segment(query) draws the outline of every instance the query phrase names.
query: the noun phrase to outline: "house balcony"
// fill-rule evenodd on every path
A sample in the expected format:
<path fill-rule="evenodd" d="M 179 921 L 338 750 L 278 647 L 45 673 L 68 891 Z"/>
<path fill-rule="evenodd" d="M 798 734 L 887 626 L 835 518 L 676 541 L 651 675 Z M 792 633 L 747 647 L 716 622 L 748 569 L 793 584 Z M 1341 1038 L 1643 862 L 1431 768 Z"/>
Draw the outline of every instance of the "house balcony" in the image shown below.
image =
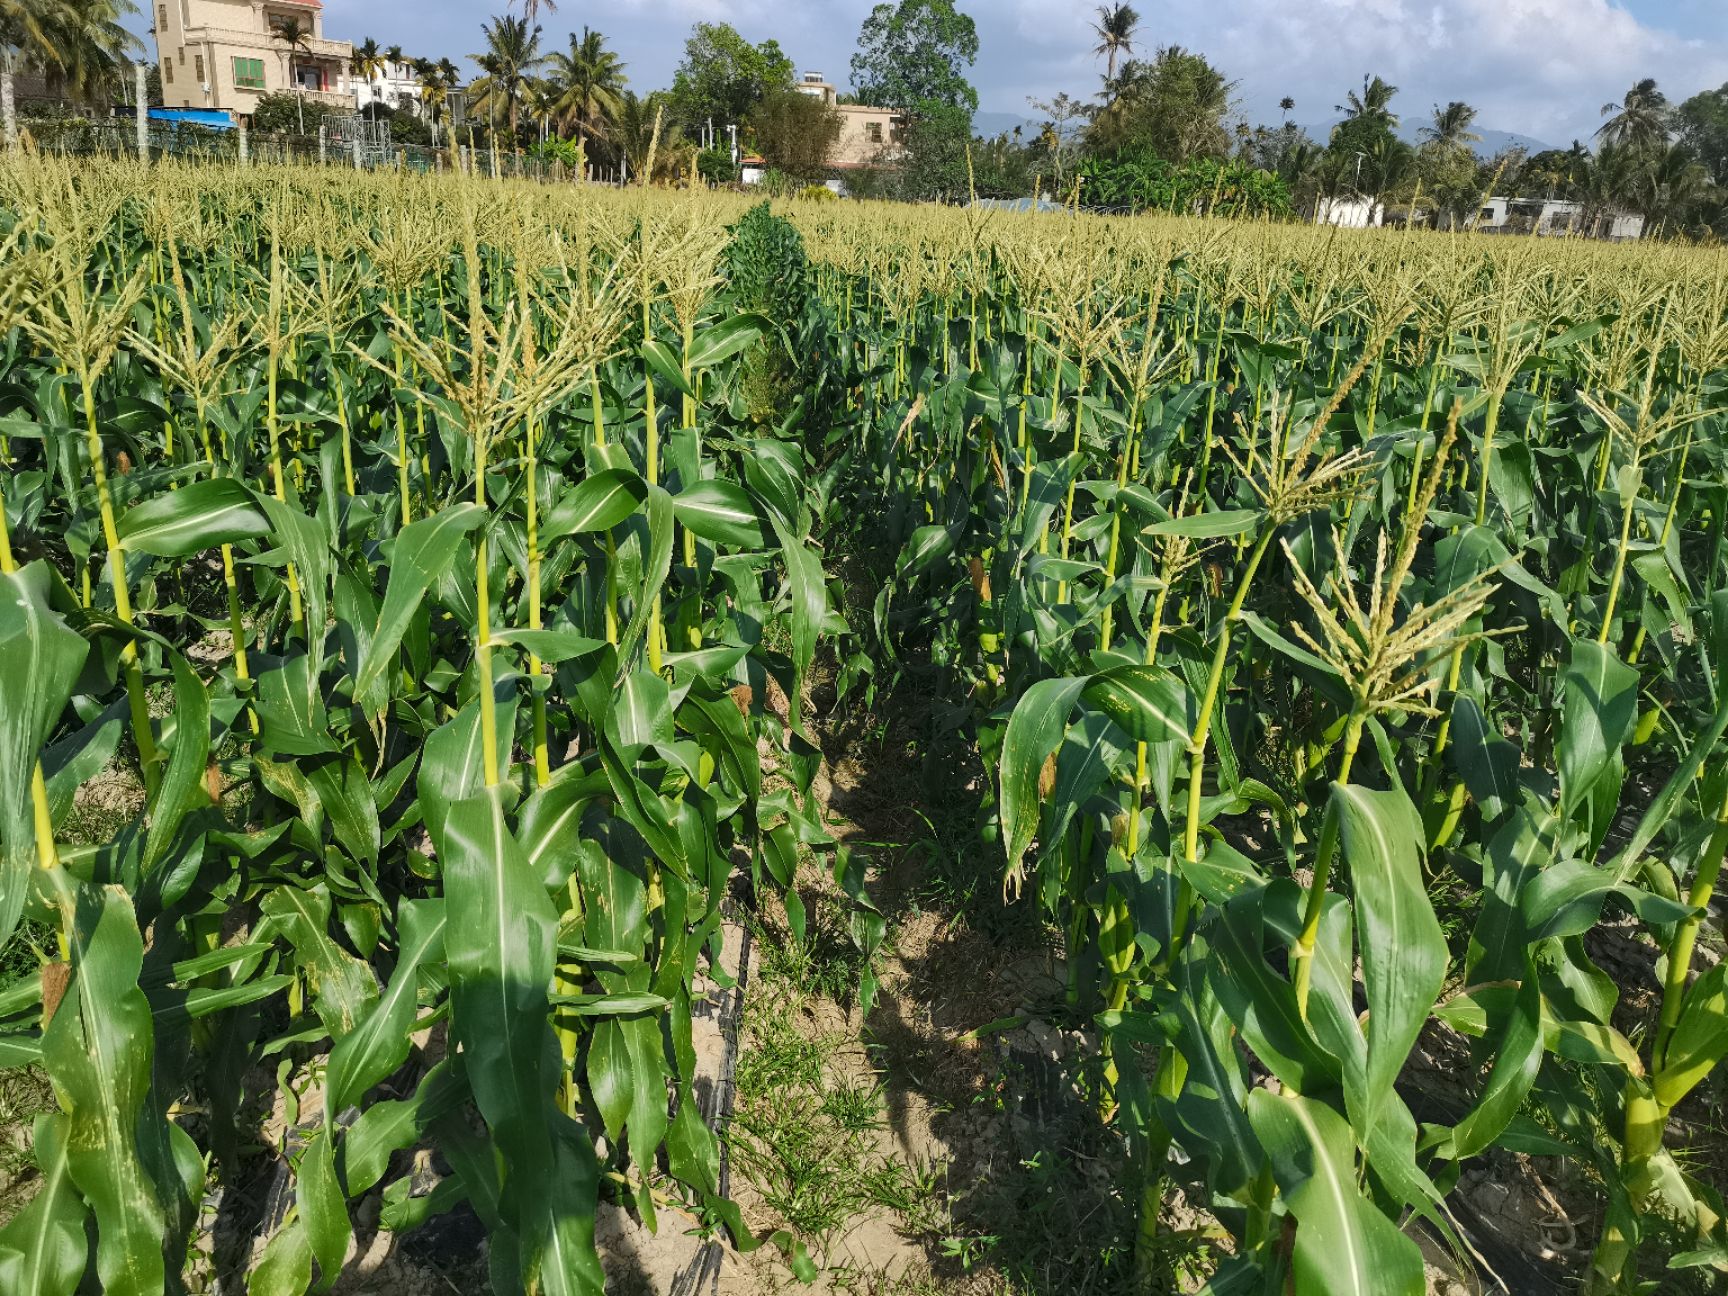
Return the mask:
<path fill-rule="evenodd" d="M 356 100 L 353 92 L 300 90 L 291 87 L 284 93 L 300 95 L 306 104 L 316 104 L 335 109 L 345 109 L 351 112 L 356 110 Z"/>
<path fill-rule="evenodd" d="M 272 35 L 255 31 L 212 26 L 187 28 L 183 39 L 187 47 L 206 42 L 224 45 L 245 47 L 272 52 L 279 58 L 289 50 L 287 44 Z M 352 42 L 306 37 L 296 45 L 295 58 L 334 59 L 346 65 L 352 56 Z"/>

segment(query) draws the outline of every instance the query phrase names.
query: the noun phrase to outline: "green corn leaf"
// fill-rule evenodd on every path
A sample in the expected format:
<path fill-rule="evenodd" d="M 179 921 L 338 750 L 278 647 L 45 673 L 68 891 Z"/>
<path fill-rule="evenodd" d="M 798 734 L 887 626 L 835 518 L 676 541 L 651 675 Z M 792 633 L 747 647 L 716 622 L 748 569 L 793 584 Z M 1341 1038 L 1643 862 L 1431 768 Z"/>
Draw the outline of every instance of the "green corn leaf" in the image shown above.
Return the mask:
<path fill-rule="evenodd" d="M 516 629 L 494 633 L 491 642 L 495 645 L 514 645 L 533 654 L 546 664 L 554 664 L 582 659 L 604 650 L 607 645 L 602 641 L 564 629 Z"/>
<path fill-rule="evenodd" d="M 330 534 L 318 520 L 308 516 L 295 506 L 265 495 L 257 497 L 270 519 L 271 531 L 279 546 L 271 556 L 290 564 L 296 572 L 305 611 L 305 624 L 315 628 L 326 626 L 329 594 L 335 563 Z"/>
<path fill-rule="evenodd" d="M 409 524 L 396 538 L 385 595 L 369 639 L 364 660 L 354 667 L 354 697 L 363 700 L 374 714 L 383 709 L 383 697 L 376 692 L 428 590 L 448 571 L 466 536 L 479 526 L 486 516 L 481 506 L 470 502 L 452 506 Z"/>
<path fill-rule="evenodd" d="M 444 872 L 448 910 L 463 917 L 444 934 L 451 982 L 452 1028 L 463 1050 L 464 1068 L 477 1105 L 498 1144 L 506 1171 L 502 1208 L 521 1244 L 521 1277 L 530 1290 L 538 1280 L 548 1293 L 599 1293 L 603 1283 L 592 1239 L 598 1176 L 572 1145 L 582 1136 L 557 1137 L 554 1127 L 565 1119 L 551 1108 L 549 990 L 556 960 L 557 914 L 508 826 L 495 788 L 461 800 L 450 806 L 437 845 Z"/>
<path fill-rule="evenodd" d="M 1108 715 L 1132 741 L 1153 743 L 1188 740 L 1197 723 L 1197 704 L 1180 678 L 1160 666 L 1137 665 L 1115 668 L 1093 677 L 1082 692 L 1083 703 Z"/>
<path fill-rule="evenodd" d="M 793 687 L 787 689 L 792 730 L 802 735 L 802 684 L 808 675 L 828 611 L 826 577 L 816 551 L 792 532 L 779 518 L 773 519 L 786 569 L 787 590 L 791 603 L 791 656 L 794 670 Z"/>
<path fill-rule="evenodd" d="M 218 477 L 197 481 L 128 509 L 116 526 L 121 545 L 130 552 L 170 558 L 185 557 L 224 545 L 268 537 L 272 526 L 253 491 L 233 478 Z"/>
<path fill-rule="evenodd" d="M 1469 694 L 1461 692 L 1454 697 L 1452 709 L 1452 744 L 1448 750 L 1448 756 L 1480 809 L 1485 822 L 1493 823 L 1517 804 L 1519 755 L 1514 746 L 1491 729 L 1479 703 Z"/>
<path fill-rule="evenodd" d="M 87 1264 L 86 1220 L 89 1212 L 71 1179 L 68 1146 L 69 1117 L 61 1113 L 39 1115 L 34 1122 L 32 1145 L 40 1178 L 34 1197 L 0 1232 L 0 1289 L 12 1296 L 65 1296 L 75 1290 Z"/>
<path fill-rule="evenodd" d="M 1728 1055 L 1728 964 L 1718 962 L 1705 971 L 1685 993 L 1677 1020 L 1665 1044 L 1653 1081 L 1654 1094 L 1664 1108 L 1673 1109 Z"/>
<path fill-rule="evenodd" d="M 319 1017 L 332 1036 L 339 1039 L 354 1029 L 377 998 L 377 987 L 369 967 L 339 947 L 329 934 L 331 907 L 329 892 L 321 885 L 311 889 L 288 884 L 269 891 L 259 904 L 266 919 L 286 936 L 293 947 L 297 962 L 310 972 L 316 991 L 314 1002 Z"/>
<path fill-rule="evenodd" d="M 590 475 L 562 497 L 540 524 L 540 542 L 545 546 L 564 536 L 609 530 L 635 513 L 647 499 L 648 485 L 639 475 L 631 469 L 612 468 Z"/>
<path fill-rule="evenodd" d="M 140 1144 L 140 1124 L 150 1083 L 154 1036 L 149 1005 L 138 985 L 144 948 L 128 897 L 118 887 L 106 887 L 81 903 L 72 934 L 73 983 L 42 1039 L 43 1062 L 70 1116 L 65 1130 L 70 1175 L 97 1221 L 96 1267 L 104 1292 L 119 1296 L 159 1296 L 165 1284 L 164 1246 L 167 1224 L 159 1189 L 146 1167 Z"/>
<path fill-rule="evenodd" d="M 1040 681 L 1027 690 L 1015 707 L 1003 738 L 999 790 L 1003 840 L 1010 874 L 1017 874 L 1039 824 L 1042 804 L 1039 794 L 1039 778 L 1045 762 L 1062 742 L 1071 710 L 1089 681 L 1083 677 Z"/>
<path fill-rule="evenodd" d="M 1213 539 L 1234 537 L 1250 534 L 1261 520 L 1262 514 L 1254 510 L 1239 509 L 1235 510 L 1221 510 L 1165 519 L 1143 529 L 1145 535 L 1164 537 L 1186 537 L 1192 539 Z"/>
<path fill-rule="evenodd" d="M 1452 1130 L 1444 1152 L 1457 1161 L 1473 1156 L 1492 1144 L 1512 1121 L 1533 1086 L 1541 1067 L 1544 1049 L 1541 998 L 1534 970 L 1526 957 L 1523 979 L 1495 1033 L 1494 1062 L 1481 1098 L 1467 1116 Z"/>
<path fill-rule="evenodd" d="M 328 1059 L 326 1077 L 326 1112 L 337 1115 L 361 1099 L 365 1092 L 399 1068 L 408 1055 L 417 1002 L 418 973 L 423 962 L 437 962 L 442 958 L 446 916 L 442 900 L 402 900 L 399 905 L 397 918 L 400 932 L 397 961 L 389 981 L 377 1002 L 353 1030 L 339 1038 Z"/>
<path fill-rule="evenodd" d="M 621 664 L 629 663 L 645 629 L 655 599 L 663 588 L 670 570 L 674 530 L 673 504 L 670 496 L 658 486 L 649 486 L 647 521 L 649 548 L 643 571 L 643 584 L 636 596 L 632 614 L 618 644 L 618 658 Z"/>
<path fill-rule="evenodd" d="M 270 1240 L 257 1265 L 247 1277 L 247 1296 L 303 1296 L 312 1281 L 313 1254 L 303 1221 L 297 1218 L 283 1226 Z"/>
<path fill-rule="evenodd" d="M 1423 827 L 1417 810 L 1401 790 L 1380 792 L 1334 783 L 1332 796 L 1337 807 L 1343 854 L 1350 869 L 1369 1018 L 1365 1089 L 1359 1097 L 1360 1113 L 1352 1112 L 1364 1135 L 1375 1127 L 1382 1102 L 1393 1093 L 1395 1082 L 1446 980 L 1448 953 L 1445 939 L 1426 892 L 1422 868 Z"/>
<path fill-rule="evenodd" d="M 1561 676 L 1562 718 L 1558 747 L 1562 817 L 1573 819 L 1599 779 L 1609 770 L 1637 720 L 1638 672 L 1620 661 L 1610 649 L 1592 642 L 1573 640 L 1570 659 Z"/>
<path fill-rule="evenodd" d="M 685 357 L 693 373 L 719 365 L 755 343 L 774 328 L 772 322 L 761 314 L 742 312 L 728 317 L 712 325 L 693 337 Z"/>
<path fill-rule="evenodd" d="M 659 339 L 651 339 L 641 344 L 639 352 L 652 371 L 651 376 L 682 394 L 694 396 L 694 391 L 684 376 L 679 358 L 665 342 Z"/>
<path fill-rule="evenodd" d="M 1419 1248 L 1358 1191 L 1351 1127 L 1334 1110 L 1312 1099 L 1255 1089 L 1247 1096 L 1248 1117 L 1271 1162 L 1277 1185 L 1297 1224 L 1293 1266 L 1294 1296 L 1421 1296 L 1426 1289 L 1424 1264 Z"/>
<path fill-rule="evenodd" d="M 173 654 L 173 662 L 176 715 L 173 744 L 151 812 L 151 821 L 145 845 L 144 869 L 152 870 L 164 861 L 182 824 L 194 810 L 211 802 L 206 784 L 210 745 L 210 701 L 203 683 L 181 655 Z"/>
<path fill-rule="evenodd" d="M 725 480 L 707 480 L 690 485 L 671 501 L 677 520 L 703 539 L 735 548 L 753 550 L 765 548 L 767 535 L 764 520 L 752 497 L 743 487 Z"/>
<path fill-rule="evenodd" d="M 550 1000 L 564 1011 L 580 1018 L 628 1018 L 640 1013 L 657 1013 L 671 1004 L 669 999 L 642 990 L 633 994 L 553 995 Z"/>
<path fill-rule="evenodd" d="M 308 1244 L 317 1265 L 318 1278 L 313 1291 L 328 1291 L 340 1274 L 352 1234 L 345 1198 L 336 1175 L 331 1129 L 325 1127 L 316 1133 L 301 1157 L 296 1178 L 296 1199 Z"/>
<path fill-rule="evenodd" d="M 31 873 L 38 863 L 31 788 L 42 748 L 58 723 L 89 653 L 89 643 L 50 609 L 51 572 L 46 563 L 36 562 L 10 573 L 0 574 L 0 697 L 6 700 L 0 707 L 0 949 L 8 944 L 21 914 Z"/>

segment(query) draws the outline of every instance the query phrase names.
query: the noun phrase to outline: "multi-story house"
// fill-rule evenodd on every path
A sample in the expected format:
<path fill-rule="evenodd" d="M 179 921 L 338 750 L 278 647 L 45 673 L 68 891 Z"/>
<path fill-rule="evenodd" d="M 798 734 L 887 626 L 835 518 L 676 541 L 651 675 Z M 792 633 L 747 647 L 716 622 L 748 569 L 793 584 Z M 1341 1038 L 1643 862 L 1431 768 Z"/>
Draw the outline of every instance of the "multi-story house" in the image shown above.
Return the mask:
<path fill-rule="evenodd" d="M 224 109 L 248 117 L 266 94 L 295 91 L 311 102 L 353 109 L 356 97 L 348 76 L 353 44 L 324 38 L 322 0 L 153 0 L 152 17 L 160 67 L 164 107 Z"/>
<path fill-rule="evenodd" d="M 802 94 L 818 99 L 835 110 L 841 117 L 841 130 L 829 156 L 830 165 L 839 170 L 854 169 L 893 161 L 898 152 L 903 114 L 891 108 L 839 103 L 836 88 L 816 72 L 806 72 L 795 88 Z"/>
<path fill-rule="evenodd" d="M 421 115 L 423 106 L 421 97 L 422 83 L 412 62 L 385 60 L 380 69 L 373 71 L 369 80 L 358 74 L 350 72 L 350 80 L 360 109 L 364 110 L 373 103 L 380 103 L 389 108 Z"/>

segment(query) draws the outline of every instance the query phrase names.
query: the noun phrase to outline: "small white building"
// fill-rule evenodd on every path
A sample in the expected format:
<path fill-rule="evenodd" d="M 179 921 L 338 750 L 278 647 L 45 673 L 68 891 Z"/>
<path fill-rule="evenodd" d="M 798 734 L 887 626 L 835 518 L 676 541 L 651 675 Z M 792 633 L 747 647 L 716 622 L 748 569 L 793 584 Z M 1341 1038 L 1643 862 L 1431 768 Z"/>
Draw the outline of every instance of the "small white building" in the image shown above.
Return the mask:
<path fill-rule="evenodd" d="M 1329 224 L 1345 228 L 1362 229 L 1380 227 L 1384 222 L 1385 214 L 1384 205 L 1377 201 L 1362 197 L 1324 197 L 1319 200 L 1314 217 L 1316 224 Z"/>
<path fill-rule="evenodd" d="M 1486 232 L 1534 233 L 1539 236 L 1575 235 L 1606 238 L 1612 241 L 1633 241 L 1641 238 L 1645 224 L 1643 216 L 1615 211 L 1588 214 L 1583 204 L 1569 200 L 1490 197 L 1479 212 L 1473 228 Z"/>
<path fill-rule="evenodd" d="M 357 108 L 363 111 L 373 103 L 381 103 L 390 109 L 410 112 L 418 116 L 422 114 L 421 80 L 410 61 L 387 61 L 366 80 L 356 73 L 350 76 L 355 93 Z"/>

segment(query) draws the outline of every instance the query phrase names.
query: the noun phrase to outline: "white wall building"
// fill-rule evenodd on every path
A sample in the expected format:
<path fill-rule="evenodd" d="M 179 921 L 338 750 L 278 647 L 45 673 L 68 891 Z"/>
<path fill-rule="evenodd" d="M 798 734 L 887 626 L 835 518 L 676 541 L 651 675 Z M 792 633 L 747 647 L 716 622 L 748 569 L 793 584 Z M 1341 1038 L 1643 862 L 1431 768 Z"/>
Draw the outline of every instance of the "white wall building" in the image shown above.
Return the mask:
<path fill-rule="evenodd" d="M 422 114 L 421 81 L 409 61 L 386 61 L 381 70 L 373 72 L 369 81 L 356 74 L 351 75 L 358 108 L 363 110 L 374 103 L 382 103 L 388 108 Z"/>
<path fill-rule="evenodd" d="M 1379 202 L 1365 198 L 1328 197 L 1320 199 L 1315 214 L 1315 223 L 1358 229 L 1380 227 L 1384 222 L 1384 206 Z"/>
<path fill-rule="evenodd" d="M 1619 212 L 1586 213 L 1583 204 L 1574 201 L 1553 199 L 1517 199 L 1493 197 L 1484 202 L 1473 227 L 1484 232 L 1533 232 L 1540 236 L 1561 236 L 1571 234 L 1606 238 L 1613 241 L 1631 241 L 1641 238 L 1645 223 L 1643 216 Z"/>

